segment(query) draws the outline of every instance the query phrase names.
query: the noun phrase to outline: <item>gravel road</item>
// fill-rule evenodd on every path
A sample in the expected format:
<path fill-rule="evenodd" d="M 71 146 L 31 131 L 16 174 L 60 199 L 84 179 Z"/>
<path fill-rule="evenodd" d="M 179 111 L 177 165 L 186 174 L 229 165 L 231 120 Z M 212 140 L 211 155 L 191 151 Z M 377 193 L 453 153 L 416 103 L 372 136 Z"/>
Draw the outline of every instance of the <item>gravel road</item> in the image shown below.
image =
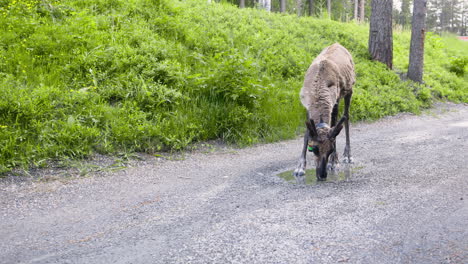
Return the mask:
<path fill-rule="evenodd" d="M 188 153 L 180 160 L 149 158 L 137 166 L 100 176 L 52 181 L 17 181 L 11 177 L 0 180 L 0 263 L 319 263 L 468 263 L 468 105 L 440 104 L 436 108 L 420 116 L 406 114 L 383 119 L 378 122 L 351 124 L 351 146 L 355 162 L 348 178 L 342 181 L 330 181 L 313 185 L 295 185 L 277 177 L 277 173 L 294 169 L 300 153 L 303 138 L 241 149 L 222 146 Z M 341 155 L 344 147 L 344 134 L 339 136 L 337 145 Z"/>

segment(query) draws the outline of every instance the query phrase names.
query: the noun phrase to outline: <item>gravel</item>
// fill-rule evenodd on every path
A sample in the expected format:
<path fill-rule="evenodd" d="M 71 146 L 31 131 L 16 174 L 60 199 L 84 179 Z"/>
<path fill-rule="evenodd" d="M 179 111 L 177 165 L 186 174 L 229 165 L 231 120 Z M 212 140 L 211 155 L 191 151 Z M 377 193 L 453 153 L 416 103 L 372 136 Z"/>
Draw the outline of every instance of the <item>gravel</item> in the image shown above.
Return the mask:
<path fill-rule="evenodd" d="M 468 105 L 443 103 L 419 116 L 404 114 L 370 123 L 359 123 L 351 125 L 351 146 L 355 163 L 349 171 L 351 175 L 346 180 L 320 183 L 315 185 L 298 185 L 287 182 L 275 175 L 281 172 L 294 169 L 300 155 L 302 138 L 241 149 L 215 144 L 187 153 L 177 158 L 146 157 L 123 170 L 92 173 L 86 177 L 67 177 L 44 181 L 47 173 L 61 175 L 46 169 L 29 179 L 9 177 L 0 181 L 0 263 L 364 263 L 468 263 L 468 210 L 467 195 Z M 344 147 L 344 134 L 339 136 L 337 144 L 340 154 Z"/>

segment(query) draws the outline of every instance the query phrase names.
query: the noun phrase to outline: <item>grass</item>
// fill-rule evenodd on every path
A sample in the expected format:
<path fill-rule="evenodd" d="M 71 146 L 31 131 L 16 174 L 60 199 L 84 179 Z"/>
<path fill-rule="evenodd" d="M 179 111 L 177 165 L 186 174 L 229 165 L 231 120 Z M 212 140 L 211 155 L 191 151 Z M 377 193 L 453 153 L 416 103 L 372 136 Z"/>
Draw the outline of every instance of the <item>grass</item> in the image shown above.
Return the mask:
<path fill-rule="evenodd" d="M 26 168 L 44 166 L 56 160 L 85 158 L 93 153 L 109 154 L 183 149 L 195 142 L 218 139 L 241 145 L 273 141 L 295 137 L 302 128 L 304 113 L 298 97 L 304 74 L 313 58 L 326 46 L 338 41 L 350 50 L 356 63 L 357 80 L 352 106 L 352 120 L 371 120 L 405 111 L 417 113 L 435 100 L 448 100 L 468 103 L 468 91 L 465 59 L 468 45 L 451 37 L 428 34 L 426 44 L 424 86 L 401 80 L 399 75 L 407 70 L 410 33 L 396 32 L 394 38 L 395 71 L 388 70 L 382 64 L 370 61 L 367 52 L 368 26 L 291 15 L 273 14 L 251 9 L 239 9 L 228 4 L 208 4 L 201 0 L 183 2 L 158 0 L 7 0 L 0 3 L 0 173 L 17 167 Z"/>

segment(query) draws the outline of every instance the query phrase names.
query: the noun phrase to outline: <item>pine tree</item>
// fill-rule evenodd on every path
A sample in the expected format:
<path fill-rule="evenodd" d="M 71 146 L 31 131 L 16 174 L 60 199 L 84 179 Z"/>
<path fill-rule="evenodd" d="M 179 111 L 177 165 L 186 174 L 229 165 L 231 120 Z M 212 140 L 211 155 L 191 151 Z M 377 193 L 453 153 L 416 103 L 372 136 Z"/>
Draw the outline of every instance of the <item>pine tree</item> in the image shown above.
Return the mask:
<path fill-rule="evenodd" d="M 409 62 L 408 74 L 408 78 L 416 82 L 422 83 L 423 73 L 424 51 L 424 44 L 426 28 L 425 23 L 426 16 L 427 0 L 414 0 L 413 9 L 412 27 L 411 40 Z"/>
<path fill-rule="evenodd" d="M 286 11 L 286 0 L 280 0 L 280 11 L 281 13 L 285 13 Z"/>
<path fill-rule="evenodd" d="M 391 70 L 393 65 L 393 47 L 392 24 L 392 18 L 393 0 L 372 0 L 371 7 L 370 29 L 369 36 L 369 52 L 373 60 L 379 61 L 387 65 Z"/>
<path fill-rule="evenodd" d="M 314 0 L 308 0 L 309 6 L 309 13 L 308 11 L 309 16 L 313 16 L 314 12 Z"/>

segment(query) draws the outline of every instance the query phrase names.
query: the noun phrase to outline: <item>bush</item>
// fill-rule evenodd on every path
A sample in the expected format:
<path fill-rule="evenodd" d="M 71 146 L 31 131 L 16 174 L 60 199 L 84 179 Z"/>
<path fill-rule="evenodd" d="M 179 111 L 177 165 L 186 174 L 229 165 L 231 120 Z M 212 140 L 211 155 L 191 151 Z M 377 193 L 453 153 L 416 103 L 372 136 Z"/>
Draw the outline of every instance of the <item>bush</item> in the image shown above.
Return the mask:
<path fill-rule="evenodd" d="M 449 69 L 452 72 L 459 76 L 464 76 L 466 69 L 467 64 L 468 66 L 468 57 L 464 56 L 466 57 L 455 57 L 450 60 Z"/>
<path fill-rule="evenodd" d="M 0 172 L 19 166 L 25 167 L 42 165 L 53 159 L 82 158 L 94 152 L 107 153 L 140 151 L 179 150 L 196 141 L 220 138 L 226 141 L 242 145 L 295 137 L 303 128 L 304 111 L 298 96 L 305 73 L 311 62 L 325 46 L 338 42 L 347 47 L 354 56 L 357 77 L 351 110 L 352 120 L 371 120 L 402 111 L 418 112 L 421 107 L 429 107 L 434 97 L 468 103 L 468 90 L 465 72 L 467 46 L 451 38 L 428 34 L 426 47 L 425 85 L 416 86 L 408 82 L 401 82 L 397 74 L 379 63 L 368 60 L 367 45 L 368 27 L 306 17 L 298 18 L 294 15 L 269 14 L 262 10 L 240 9 L 228 4 L 214 3 L 207 5 L 206 1 L 122 0 L 13 0 L 0 2 L 0 138 Z M 395 67 L 398 72 L 406 72 L 409 43 L 409 33 L 394 34 Z M 444 60 L 453 56 L 448 68 Z"/>

